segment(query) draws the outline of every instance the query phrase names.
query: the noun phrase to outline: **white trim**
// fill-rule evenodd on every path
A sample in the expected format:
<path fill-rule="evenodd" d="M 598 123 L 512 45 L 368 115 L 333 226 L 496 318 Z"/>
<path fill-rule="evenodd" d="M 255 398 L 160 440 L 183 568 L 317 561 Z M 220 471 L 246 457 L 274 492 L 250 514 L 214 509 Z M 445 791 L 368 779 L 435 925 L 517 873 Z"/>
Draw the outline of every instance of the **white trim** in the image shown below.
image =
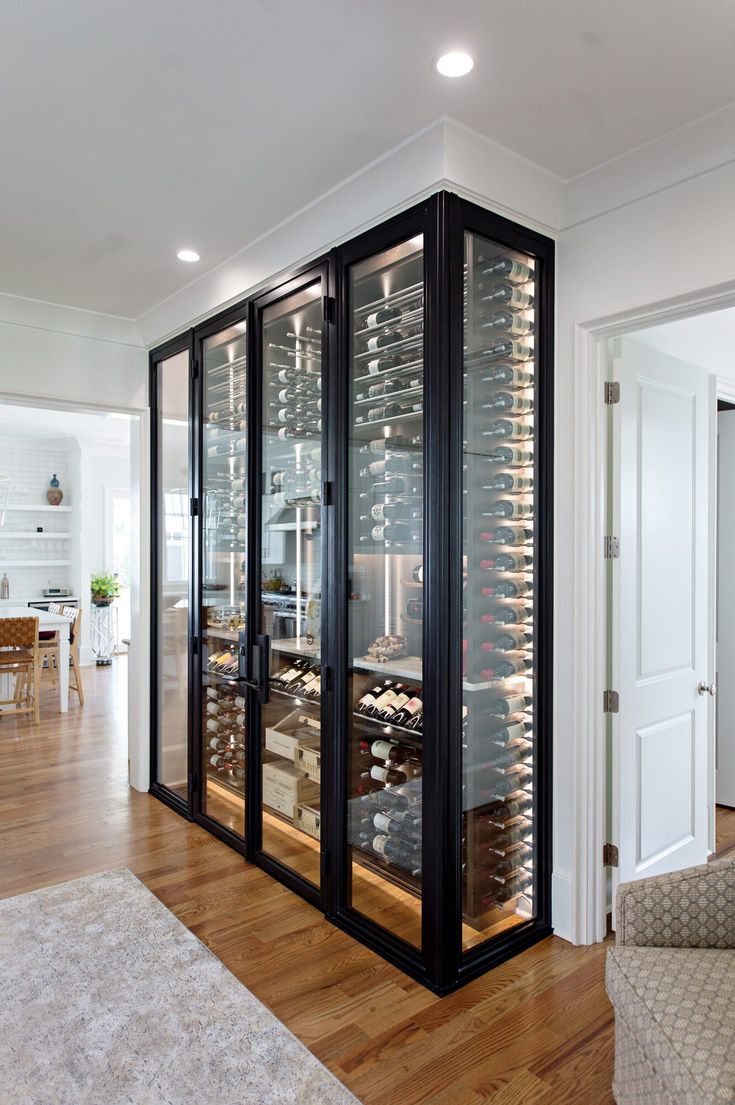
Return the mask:
<path fill-rule="evenodd" d="M 735 403 L 735 380 L 725 378 L 717 376 L 716 381 L 716 399 L 721 399 L 727 402 Z"/>
<path fill-rule="evenodd" d="M 578 944 L 596 943 L 604 937 L 606 920 L 605 882 L 601 859 L 605 830 L 606 766 L 605 757 L 605 720 L 601 699 L 605 674 L 605 647 L 604 566 L 602 554 L 605 525 L 603 485 L 605 469 L 605 430 L 602 386 L 606 339 L 663 323 L 735 306 L 735 281 L 689 295 L 677 297 L 575 325 L 574 360 L 574 516 L 575 552 L 574 595 L 575 639 L 573 695 L 574 786 L 571 939 Z"/>

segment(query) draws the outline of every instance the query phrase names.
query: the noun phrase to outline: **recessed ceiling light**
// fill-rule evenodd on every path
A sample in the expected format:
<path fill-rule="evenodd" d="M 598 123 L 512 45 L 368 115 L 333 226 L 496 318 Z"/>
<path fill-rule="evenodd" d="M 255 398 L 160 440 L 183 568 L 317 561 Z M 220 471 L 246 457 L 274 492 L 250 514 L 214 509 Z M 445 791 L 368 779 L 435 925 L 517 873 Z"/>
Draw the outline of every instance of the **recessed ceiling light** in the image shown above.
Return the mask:
<path fill-rule="evenodd" d="M 450 51 L 441 55 L 436 61 L 435 66 L 438 72 L 443 76 L 450 78 L 457 78 L 468 74 L 472 69 L 474 65 L 474 60 L 467 52 L 461 51 Z"/>
<path fill-rule="evenodd" d="M 196 251 L 188 249 L 183 249 L 177 252 L 177 258 L 183 262 L 192 263 L 196 262 L 200 260 L 200 256 Z"/>

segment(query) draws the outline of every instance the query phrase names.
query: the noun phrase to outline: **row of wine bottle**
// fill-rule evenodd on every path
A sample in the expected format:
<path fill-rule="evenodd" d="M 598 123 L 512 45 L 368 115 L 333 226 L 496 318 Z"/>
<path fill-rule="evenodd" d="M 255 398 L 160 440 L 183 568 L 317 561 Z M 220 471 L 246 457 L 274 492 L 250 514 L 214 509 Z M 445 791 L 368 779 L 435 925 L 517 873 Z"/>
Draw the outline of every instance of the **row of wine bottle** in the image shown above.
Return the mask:
<path fill-rule="evenodd" d="M 354 706 L 354 713 L 360 716 L 367 717 L 380 723 L 398 726 L 416 732 L 421 732 L 423 716 L 422 688 L 410 685 L 390 679 L 384 679 L 378 681 L 358 699 Z"/>
<path fill-rule="evenodd" d="M 295 697 L 316 700 L 320 699 L 321 693 L 321 670 L 319 665 L 315 665 L 304 659 L 298 659 L 272 676 L 270 685 L 274 689 Z"/>

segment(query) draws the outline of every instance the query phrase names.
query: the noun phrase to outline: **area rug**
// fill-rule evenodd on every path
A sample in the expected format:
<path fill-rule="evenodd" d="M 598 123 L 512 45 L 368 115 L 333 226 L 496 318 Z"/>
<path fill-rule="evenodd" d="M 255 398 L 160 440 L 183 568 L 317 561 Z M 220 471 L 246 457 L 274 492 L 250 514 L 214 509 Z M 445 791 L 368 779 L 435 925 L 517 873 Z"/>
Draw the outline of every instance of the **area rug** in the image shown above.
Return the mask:
<path fill-rule="evenodd" d="M 359 1105 L 356 1098 L 224 966 L 131 872 L 123 868 L 0 901 L 0 1101 L 5 1105 Z"/>

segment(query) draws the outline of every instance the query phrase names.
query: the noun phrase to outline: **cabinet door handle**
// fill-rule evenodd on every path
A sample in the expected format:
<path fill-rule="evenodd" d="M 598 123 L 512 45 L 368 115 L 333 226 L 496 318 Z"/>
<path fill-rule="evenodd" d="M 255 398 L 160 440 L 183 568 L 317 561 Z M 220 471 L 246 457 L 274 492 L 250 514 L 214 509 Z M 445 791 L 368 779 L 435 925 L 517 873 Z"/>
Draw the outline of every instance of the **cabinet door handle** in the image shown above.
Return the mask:
<path fill-rule="evenodd" d="M 699 695 L 704 696 L 702 695 L 708 694 L 713 697 L 715 697 L 717 692 L 716 683 L 709 684 L 702 680 L 698 685 L 697 690 Z"/>

